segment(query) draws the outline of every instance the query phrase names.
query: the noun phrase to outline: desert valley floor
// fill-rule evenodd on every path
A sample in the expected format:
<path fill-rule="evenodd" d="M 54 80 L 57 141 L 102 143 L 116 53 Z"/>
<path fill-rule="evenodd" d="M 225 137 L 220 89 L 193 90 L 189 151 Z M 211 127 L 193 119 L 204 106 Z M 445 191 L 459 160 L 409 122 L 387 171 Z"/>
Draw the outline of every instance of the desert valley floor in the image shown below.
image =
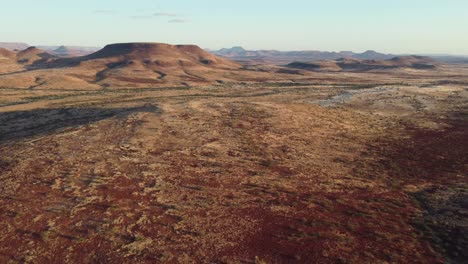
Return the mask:
<path fill-rule="evenodd" d="M 36 86 L 0 88 L 0 263 L 340 263 L 438 263 L 449 261 L 457 263 L 467 259 L 468 223 L 468 184 L 468 66 L 453 65 L 437 71 L 415 69 L 407 72 L 312 73 L 292 80 L 277 76 L 273 81 L 247 80 L 149 88 L 117 86 L 56 88 Z"/>

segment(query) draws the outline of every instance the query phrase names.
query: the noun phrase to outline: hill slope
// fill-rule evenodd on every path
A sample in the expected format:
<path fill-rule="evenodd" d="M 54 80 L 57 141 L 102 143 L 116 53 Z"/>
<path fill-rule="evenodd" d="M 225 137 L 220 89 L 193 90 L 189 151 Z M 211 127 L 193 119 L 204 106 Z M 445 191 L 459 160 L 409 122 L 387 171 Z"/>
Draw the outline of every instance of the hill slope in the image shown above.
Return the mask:
<path fill-rule="evenodd" d="M 173 45 L 158 43 L 123 43 L 121 44 L 111 44 L 96 52 L 87 56 L 80 58 L 81 61 L 85 61 L 101 59 L 108 59 L 122 62 L 127 61 L 139 61 L 151 65 L 169 66 L 182 65 L 186 66 L 207 65 L 214 67 L 238 67 L 238 65 L 230 61 L 211 54 L 194 45 Z"/>
<path fill-rule="evenodd" d="M 54 58 L 56 57 L 42 50 L 35 47 L 30 47 L 26 49 L 21 51 L 19 51 L 16 55 L 16 59 L 18 63 L 29 65 L 37 64 L 41 63 L 45 63 L 49 61 Z"/>
<path fill-rule="evenodd" d="M 157 43 L 124 43 L 120 44 L 111 44 L 96 52 L 87 56 L 82 57 L 56 60 L 52 65 L 60 67 L 67 66 L 86 70 L 95 69 L 95 82 L 107 86 L 115 86 L 140 84 L 155 85 L 163 83 L 176 83 L 181 84 L 213 81 L 216 77 L 212 76 L 212 71 L 220 70 L 235 69 L 241 67 L 237 64 L 223 58 L 219 58 L 207 52 L 196 46 L 190 45 L 173 45 Z"/>
<path fill-rule="evenodd" d="M 144 87 L 167 86 L 193 85 L 224 80 L 229 81 L 229 71 L 242 68 L 239 64 L 213 55 L 194 45 L 173 45 L 158 43 L 121 43 L 108 45 L 96 52 L 86 56 L 66 58 L 58 58 L 35 48 L 29 48 L 18 53 L 17 57 L 19 62 L 27 66 L 31 71 L 15 73 L 15 76 L 1 76 L 0 85 L 4 85 L 20 87 L 68 87 L 76 85 L 80 87 Z"/>
<path fill-rule="evenodd" d="M 0 59 L 12 59 L 16 57 L 16 52 L 10 50 L 5 48 L 0 48 Z"/>

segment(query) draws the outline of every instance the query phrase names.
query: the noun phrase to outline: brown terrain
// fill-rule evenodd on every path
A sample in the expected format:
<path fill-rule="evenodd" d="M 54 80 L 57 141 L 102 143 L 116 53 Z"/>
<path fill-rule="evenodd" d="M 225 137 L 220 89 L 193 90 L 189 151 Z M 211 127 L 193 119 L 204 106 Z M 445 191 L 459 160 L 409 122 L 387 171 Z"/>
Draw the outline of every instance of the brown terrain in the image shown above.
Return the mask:
<path fill-rule="evenodd" d="M 353 72 L 362 71 L 372 71 L 407 68 L 408 69 L 435 69 L 440 63 L 429 57 L 419 56 L 401 56 L 386 60 L 364 60 L 345 58 L 341 58 L 334 61 L 324 60 L 309 62 L 293 62 L 285 66 L 290 68 L 314 71 L 355 71 Z"/>
<path fill-rule="evenodd" d="M 32 48 L 23 52 L 0 50 L 0 235 L 0 263 L 463 263 L 467 260 L 468 208 L 468 65 L 437 63 L 423 57 L 403 57 L 387 60 L 348 59 L 297 64 L 328 65 L 327 69 L 268 65 L 242 65 L 208 53 L 195 46 L 148 43 L 111 44 L 96 53 L 80 57 L 58 58 Z"/>

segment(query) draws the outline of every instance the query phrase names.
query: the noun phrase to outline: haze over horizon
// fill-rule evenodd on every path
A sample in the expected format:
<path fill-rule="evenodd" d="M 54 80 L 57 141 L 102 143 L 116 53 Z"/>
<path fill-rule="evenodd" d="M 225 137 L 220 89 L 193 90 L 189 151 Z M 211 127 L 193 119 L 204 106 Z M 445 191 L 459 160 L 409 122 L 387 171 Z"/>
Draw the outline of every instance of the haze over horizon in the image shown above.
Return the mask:
<path fill-rule="evenodd" d="M 347 50 L 359 52 L 370 50 L 398 54 L 407 53 L 468 55 L 468 36 L 461 30 L 468 27 L 468 19 L 464 14 L 468 8 L 468 2 L 459 0 L 445 1 L 424 1 L 420 0 L 408 1 L 399 0 L 388 2 L 365 0 L 350 1 L 332 0 L 328 2 L 296 0 L 286 2 L 254 1 L 241 0 L 228 4 L 213 0 L 191 1 L 186 0 L 172 1 L 151 1 L 147 0 L 123 1 L 60 1 L 54 0 L 36 1 L 29 0 L 20 2 L 10 1 L 2 5 L 3 12 L 0 21 L 3 25 L 11 25 L 2 29 L 0 42 L 23 42 L 33 45 L 66 45 L 103 46 L 110 43 L 125 42 L 162 42 L 174 44 L 195 44 L 205 48 L 216 49 L 241 46 L 247 49 L 308 50 L 340 51 Z"/>

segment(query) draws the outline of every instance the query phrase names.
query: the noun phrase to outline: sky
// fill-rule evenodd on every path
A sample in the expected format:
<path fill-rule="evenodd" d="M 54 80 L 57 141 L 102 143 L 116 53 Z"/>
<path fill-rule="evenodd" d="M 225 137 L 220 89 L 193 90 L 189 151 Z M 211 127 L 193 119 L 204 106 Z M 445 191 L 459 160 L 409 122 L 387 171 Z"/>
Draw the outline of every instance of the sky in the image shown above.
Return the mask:
<path fill-rule="evenodd" d="M 236 46 L 241 46 L 247 49 L 308 50 L 338 51 L 347 50 L 358 52 L 369 50 L 398 54 L 408 53 L 429 54 L 449 54 L 468 55 L 468 0 L 286 0 L 237 0 L 233 1 L 213 0 L 84 0 L 77 1 L 57 0 L 0 0 L 0 42 L 23 42 L 33 45 L 62 45 L 103 46 L 110 43 L 129 42 L 160 42 L 174 44 L 195 44 L 204 48 L 215 49 Z"/>

